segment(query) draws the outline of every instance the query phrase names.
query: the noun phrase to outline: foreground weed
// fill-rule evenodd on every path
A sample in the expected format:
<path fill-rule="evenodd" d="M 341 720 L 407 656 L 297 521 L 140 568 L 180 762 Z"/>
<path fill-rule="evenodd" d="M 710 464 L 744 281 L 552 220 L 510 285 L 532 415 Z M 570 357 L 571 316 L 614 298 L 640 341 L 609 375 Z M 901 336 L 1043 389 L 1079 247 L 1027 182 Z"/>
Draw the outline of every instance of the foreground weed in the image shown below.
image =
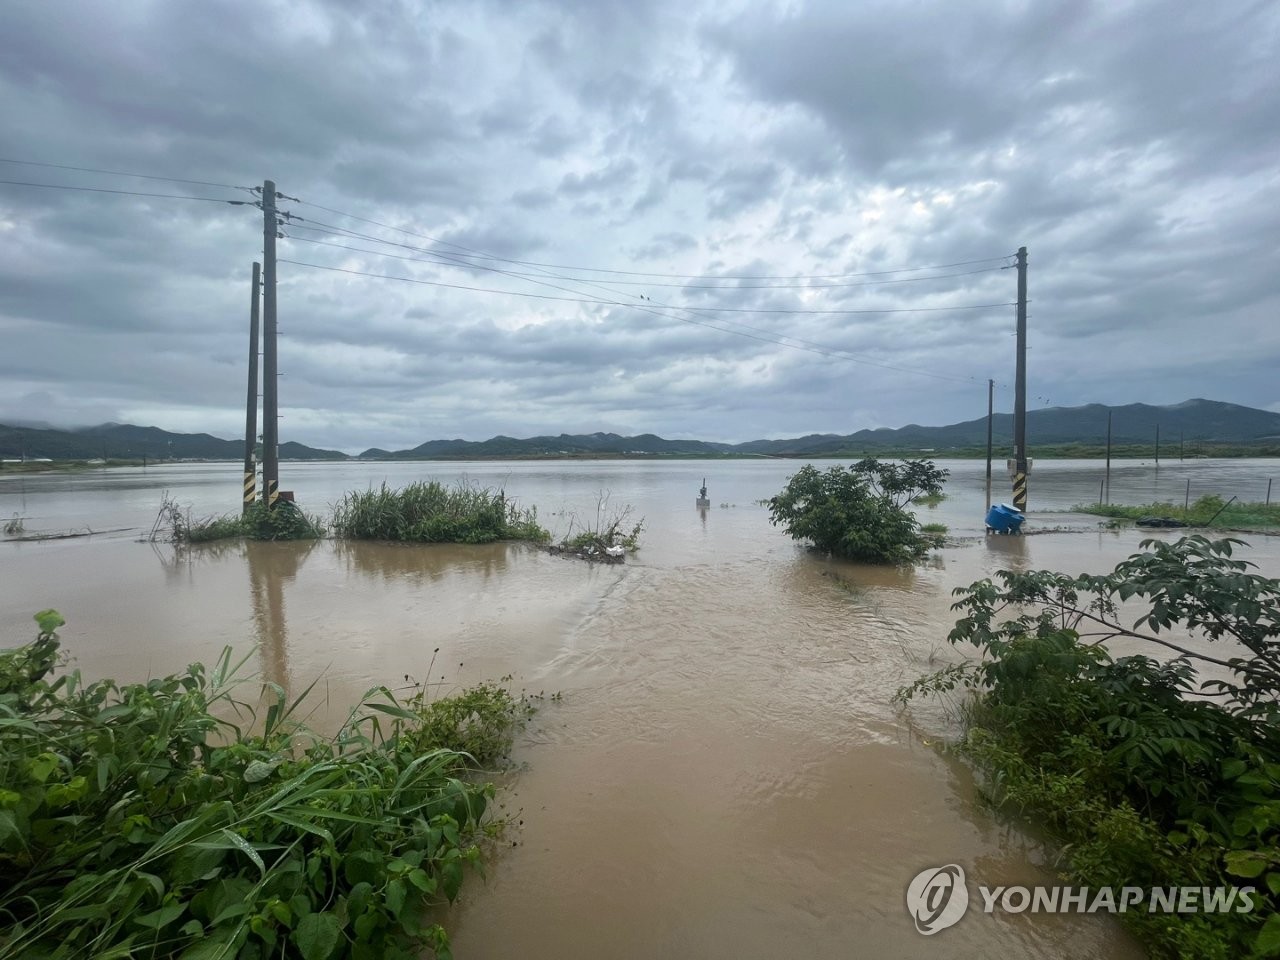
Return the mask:
<path fill-rule="evenodd" d="M 509 749 L 512 731 L 528 712 L 503 689 L 490 684 L 431 702 L 416 696 L 402 703 L 383 687 L 369 692 L 335 738 L 321 738 L 295 719 L 311 688 L 292 701 L 270 685 L 264 716 L 232 697 L 237 667 L 227 650 L 211 672 L 197 663 L 182 674 L 141 684 L 83 683 L 77 671 L 58 674 L 60 615 L 44 610 L 35 642 L 0 657 L 0 958 L 154 957 L 187 960 L 285 958 L 403 958 L 450 955 L 446 930 L 425 918 L 425 906 L 457 897 L 467 865 L 479 865 L 481 843 L 495 825 L 488 813 L 493 787 L 472 779 L 476 762 L 492 763 Z M 253 732 L 228 721 L 224 716 L 249 717 Z"/>

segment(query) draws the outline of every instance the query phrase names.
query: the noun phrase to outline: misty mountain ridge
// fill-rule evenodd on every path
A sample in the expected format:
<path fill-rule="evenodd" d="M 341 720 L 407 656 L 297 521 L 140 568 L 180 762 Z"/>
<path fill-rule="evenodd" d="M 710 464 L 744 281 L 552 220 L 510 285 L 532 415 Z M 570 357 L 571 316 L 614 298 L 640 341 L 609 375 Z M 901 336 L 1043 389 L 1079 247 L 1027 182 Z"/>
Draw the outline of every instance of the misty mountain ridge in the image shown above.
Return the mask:
<path fill-rule="evenodd" d="M 987 419 L 983 417 L 944 426 L 909 424 L 900 428 L 865 429 L 846 435 L 824 433 L 777 440 L 756 440 L 735 444 L 696 440 L 669 440 L 651 433 L 628 436 L 610 432 L 518 438 L 499 435 L 486 440 L 436 439 L 402 451 L 371 448 L 358 455 L 363 460 L 412 460 L 578 456 L 699 456 L 750 455 L 791 457 L 916 452 L 944 455 L 958 450 L 972 451 L 986 445 Z M 1107 414 L 1111 413 L 1113 444 L 1153 444 L 1158 425 L 1163 443 L 1170 446 L 1180 441 L 1248 445 L 1280 442 L 1280 413 L 1201 398 L 1164 406 L 1139 404 L 1041 408 L 1028 411 L 1028 443 L 1033 456 L 1036 445 L 1099 444 L 1106 440 Z M 103 459 L 188 459 L 237 461 L 243 459 L 243 440 L 225 440 L 206 433 L 186 434 L 127 424 L 108 423 L 71 430 L 0 425 L 0 458 Z M 280 444 L 281 460 L 343 460 L 352 458 L 340 451 L 319 449 L 291 441 Z M 1013 415 L 1001 412 L 992 418 L 996 449 L 1007 449 L 1012 438 Z"/>

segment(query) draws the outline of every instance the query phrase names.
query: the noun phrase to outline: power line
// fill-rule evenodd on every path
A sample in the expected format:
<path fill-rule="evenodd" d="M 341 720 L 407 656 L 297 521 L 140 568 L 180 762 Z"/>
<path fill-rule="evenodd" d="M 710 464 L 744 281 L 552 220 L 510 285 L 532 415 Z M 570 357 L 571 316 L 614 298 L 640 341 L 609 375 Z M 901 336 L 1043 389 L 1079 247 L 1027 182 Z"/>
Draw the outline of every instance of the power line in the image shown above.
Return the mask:
<path fill-rule="evenodd" d="M 450 283 L 377 274 L 281 258 L 278 262 L 375 279 L 389 280 L 456 289 L 553 301 L 615 306 L 649 313 L 662 319 L 671 319 L 762 342 L 824 356 L 940 380 L 968 383 L 975 382 L 976 378 L 970 377 L 965 378 L 933 373 L 870 360 L 815 345 L 808 341 L 790 343 L 774 338 L 744 333 L 703 321 L 664 314 L 645 305 L 634 304 L 612 301 L 565 297 L 548 294 L 525 293 L 475 287 Z"/>
<path fill-rule="evenodd" d="M 678 283 L 656 281 L 605 279 L 594 281 L 590 278 L 548 273 L 544 271 L 536 274 L 508 271 L 500 271 L 509 276 L 527 278 L 546 276 L 571 282 L 625 286 L 737 291 L 742 290 L 782 290 L 786 289 L 817 290 L 900 284 L 963 277 L 1004 270 L 1001 265 L 962 272 L 927 276 L 841 283 L 779 283 L 731 286 L 720 284 Z M 431 256 L 451 258 L 446 262 L 479 270 L 495 270 L 480 264 L 474 264 L 460 256 L 365 235 L 315 221 L 304 221 L 317 224 L 313 227 L 294 224 L 299 228 L 342 235 L 425 253 Z M 351 247 L 343 247 L 354 251 L 403 259 L 414 259 L 392 254 Z M 301 237 L 293 237 L 304 242 L 320 243 L 324 242 Z M 328 246 L 342 247 L 339 243 Z M 445 261 L 422 261 L 446 263 Z"/>
<path fill-rule="evenodd" d="M 244 201 L 200 196 L 178 195 L 132 191 L 103 188 L 31 182 L 4 179 L 0 180 L 0 184 L 88 192 L 92 192 L 143 197 L 178 199 L 214 202 L 235 205 L 254 205 L 254 201 Z"/>
<path fill-rule="evenodd" d="M 142 179 L 203 186 L 224 187 L 229 189 L 248 190 L 252 188 L 229 184 L 200 180 L 166 177 L 154 175 L 52 163 L 6 158 L 0 158 L 0 163 L 4 163 L 42 167 Z"/>
<path fill-rule="evenodd" d="M 841 279 L 850 277 L 885 276 L 901 273 L 946 269 L 983 263 L 992 263 L 1009 260 L 1012 254 L 967 260 L 938 265 L 898 268 L 889 270 L 821 275 L 733 275 L 714 276 L 705 274 L 686 274 L 632 271 L 538 262 L 495 256 L 449 241 L 304 200 L 297 202 L 331 213 L 464 251 L 473 258 L 526 266 L 628 276 L 694 280 L 701 279 L 736 280 L 762 280 Z M 374 241 L 388 243 L 392 242 L 370 237 Z"/>
<path fill-rule="evenodd" d="M 718 308 L 681 307 L 657 302 L 637 294 L 628 295 L 642 301 L 640 304 L 626 303 L 615 300 L 600 301 L 596 300 L 584 300 L 580 302 L 596 303 L 640 310 L 665 320 L 673 320 L 708 327 L 719 331 L 735 334 L 739 332 L 697 320 L 692 320 L 678 314 L 716 313 Z M 814 349 L 808 352 L 818 352 L 824 355 L 833 355 L 824 345 L 788 334 L 782 334 L 721 317 L 714 317 L 716 322 L 770 336 L 763 342 L 776 343 L 787 347 L 794 344 L 783 344 L 775 338 L 779 336 Z M 494 272 L 503 275 L 528 279 L 534 283 L 564 292 L 578 294 L 582 291 L 540 280 L 527 274 L 520 274 L 497 268 L 462 262 L 462 267 Z M 975 377 L 959 378 L 925 372 L 874 361 L 866 361 L 844 354 L 843 358 L 904 372 L 957 382 L 977 382 Z M 449 263 L 365 250 L 308 238 L 292 237 L 292 239 L 361 252 L 436 265 L 453 266 Z M 583 281 L 587 285 L 603 290 L 611 296 L 617 296 L 616 292 L 595 282 Z M 752 339 L 760 340 L 763 338 L 742 334 Z M 432 252 L 431 256 L 450 256 Z M 659 313 L 658 310 L 671 311 L 671 313 Z M 395 242 L 395 246 L 407 246 Z M 945 310 L 950 308 L 928 308 Z M 514 292 L 510 295 L 520 296 Z M 556 278 L 554 274 L 547 275 Z"/>
<path fill-rule="evenodd" d="M 668 309 L 694 311 L 708 311 L 755 314 L 814 315 L 870 315 L 988 309 L 1014 305 L 1011 302 L 928 307 L 859 309 L 827 309 L 708 307 L 710 306 L 683 307 L 654 303 L 653 307 L 664 306 Z M 295 261 L 283 261 L 299 265 L 332 270 L 370 277 L 418 283 L 465 290 L 521 297 L 533 297 L 589 304 L 624 306 L 634 305 L 618 301 L 583 298 L 565 298 L 486 288 L 370 273 Z"/>

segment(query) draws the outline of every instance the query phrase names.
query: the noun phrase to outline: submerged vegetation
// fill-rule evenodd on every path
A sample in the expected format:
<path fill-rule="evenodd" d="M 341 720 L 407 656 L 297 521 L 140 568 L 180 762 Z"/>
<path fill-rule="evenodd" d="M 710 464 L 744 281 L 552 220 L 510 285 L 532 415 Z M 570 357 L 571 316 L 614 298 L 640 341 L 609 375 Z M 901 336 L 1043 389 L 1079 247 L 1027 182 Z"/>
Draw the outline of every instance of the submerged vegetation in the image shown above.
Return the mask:
<path fill-rule="evenodd" d="M 433 481 L 412 483 L 398 490 L 390 489 L 385 483 L 377 490 L 348 493 L 335 508 L 332 526 L 337 535 L 353 539 L 427 543 L 446 542 L 479 544 L 503 540 L 545 542 L 551 535 L 538 524 L 536 508 L 522 509 L 502 492 L 464 482 L 451 487 Z"/>
<path fill-rule="evenodd" d="M 197 960 L 268 958 L 413 958 L 424 949 L 449 957 L 448 934 L 425 916 L 425 906 L 457 897 L 467 866 L 479 864 L 482 842 L 502 828 L 488 813 L 493 787 L 475 780 L 472 770 L 498 762 L 510 747 L 512 733 L 529 714 L 529 702 L 492 683 L 434 701 L 420 692 L 401 702 L 384 687 L 369 692 L 335 737 L 323 738 L 294 719 L 311 688 L 290 703 L 278 687 L 266 685 L 266 712 L 259 720 L 249 703 L 234 699 L 235 671 L 227 651 L 211 673 L 197 663 L 182 674 L 137 684 L 85 683 L 76 671 L 58 673 L 60 615 L 44 610 L 35 642 L 0 657 L 0 958 L 152 957 Z M 228 716 L 249 718 L 249 730 L 229 721 Z"/>
<path fill-rule="evenodd" d="M 920 559 L 936 541 L 935 533 L 924 533 L 908 506 L 919 498 L 940 495 L 949 472 L 926 460 L 910 460 L 899 463 L 885 463 L 869 457 L 849 467 L 835 466 L 823 472 L 808 464 L 790 478 L 784 491 L 768 501 L 771 523 L 782 526 L 793 539 L 808 540 L 819 550 L 849 559 L 873 563 L 909 563 Z"/>
<path fill-rule="evenodd" d="M 347 493 L 337 505 L 329 525 L 337 536 L 351 539 L 425 543 L 488 543 L 500 540 L 545 542 L 551 535 L 538 524 L 536 508 L 522 509 L 502 492 L 462 482 L 450 488 L 433 482 L 416 482 L 396 491 L 383 484 L 381 489 Z M 245 513 L 195 520 L 166 494 L 149 539 L 191 543 L 202 543 L 235 538 L 259 540 L 291 540 L 314 539 L 326 535 L 326 524 L 321 518 L 304 513 L 296 504 L 282 499 L 271 509 L 258 500 Z"/>
<path fill-rule="evenodd" d="M 306 514 L 293 502 L 281 500 L 270 510 L 262 501 L 255 502 L 242 515 L 230 515 L 194 520 L 166 493 L 151 532 L 150 540 L 165 540 L 181 543 L 203 543 L 234 538 L 244 538 L 266 541 L 315 539 L 324 535 L 325 529 L 322 520 Z"/>
<path fill-rule="evenodd" d="M 640 535 L 643 529 L 643 519 L 633 521 L 633 508 L 629 504 L 619 508 L 610 508 L 610 494 L 602 492 L 598 495 L 594 521 L 583 522 L 576 515 L 571 517 L 568 528 L 558 544 L 551 546 L 552 552 L 600 562 L 623 562 L 627 553 L 634 553 L 639 547 Z"/>
<path fill-rule="evenodd" d="M 1072 508 L 1078 512 L 1119 519 L 1138 520 L 1149 517 L 1173 518 L 1190 526 L 1232 529 L 1262 529 L 1280 527 L 1280 504 L 1228 502 L 1216 495 L 1204 495 L 1185 507 L 1169 502 L 1159 502 L 1133 506 L 1110 504 L 1082 504 Z"/>
<path fill-rule="evenodd" d="M 1120 915 L 1155 957 L 1225 958 L 1280 955 L 1280 644 L 1280 582 L 1248 572 L 1252 564 L 1233 558 L 1240 541 L 1189 536 L 1172 543 L 1152 540 L 1106 575 L 1073 577 L 1048 571 L 1006 572 L 957 590 L 959 618 L 948 640 L 977 648 L 980 658 L 945 668 L 899 691 L 899 699 L 961 690 L 966 732 L 958 747 L 984 774 L 991 800 L 1040 823 L 1061 846 L 1063 861 L 1073 880 L 1090 887 L 1255 887 L 1253 911 L 1174 913 L 1131 911 Z M 1142 642 L 1161 657 L 1112 655 L 1102 643 L 1114 638 Z M 1122 602 L 1138 607 L 1136 623 L 1120 613 Z M 1213 654 L 1204 651 L 1214 644 L 1228 648 Z"/>

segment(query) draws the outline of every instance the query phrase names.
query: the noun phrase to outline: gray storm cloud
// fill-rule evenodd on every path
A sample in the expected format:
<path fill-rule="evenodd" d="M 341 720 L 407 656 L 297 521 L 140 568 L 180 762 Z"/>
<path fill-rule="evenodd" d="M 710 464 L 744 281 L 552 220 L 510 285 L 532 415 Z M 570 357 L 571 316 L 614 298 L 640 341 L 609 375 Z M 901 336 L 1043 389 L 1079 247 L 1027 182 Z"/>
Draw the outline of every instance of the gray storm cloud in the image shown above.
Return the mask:
<path fill-rule="evenodd" d="M 1054 403 L 1179 401 L 1195 395 L 1277 409 L 1280 206 L 1280 97 L 1271 58 L 1280 36 L 1275 4 L 999 4 L 687 3 L 631 3 L 396 3 L 360 9 L 342 3 L 30 4 L 9 9 L 0 43 L 0 157 L 208 181 L 186 185 L 0 162 L 0 179 L 243 200 L 267 177 L 290 197 L 280 273 L 282 438 L 347 449 L 408 447 L 425 439 L 605 429 L 729 440 L 949 421 L 981 415 L 988 376 L 1010 406 L 1013 276 L 1002 259 L 1023 244 L 1031 250 L 1031 392 Z M 261 215 L 249 205 L 0 185 L 0 418 L 82 424 L 112 419 L 235 435 L 241 420 L 249 265 L 261 252 Z M 930 272 L 868 273 L 981 260 Z"/>

